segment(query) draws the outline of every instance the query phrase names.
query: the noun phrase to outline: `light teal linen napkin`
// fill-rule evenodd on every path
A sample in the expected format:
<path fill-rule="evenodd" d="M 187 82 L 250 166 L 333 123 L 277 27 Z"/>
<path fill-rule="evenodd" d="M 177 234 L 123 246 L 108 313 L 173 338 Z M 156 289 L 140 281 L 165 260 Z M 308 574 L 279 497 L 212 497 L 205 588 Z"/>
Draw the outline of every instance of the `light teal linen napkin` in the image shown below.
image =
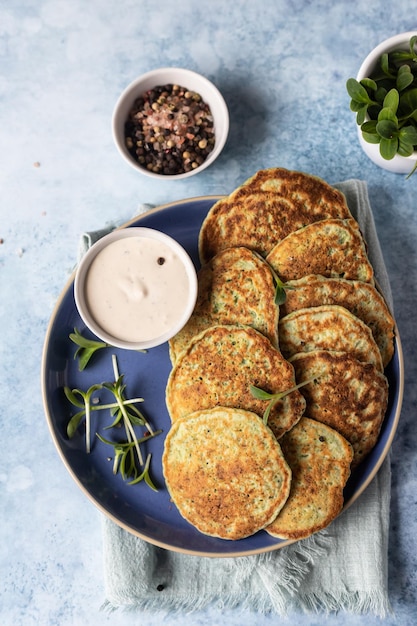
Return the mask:
<path fill-rule="evenodd" d="M 374 479 L 362 495 L 337 519 L 326 529 L 307 539 L 268 553 L 248 557 L 220 558 L 199 557 L 171 552 L 152 545 L 128 533 L 107 518 L 103 518 L 104 567 L 106 600 L 104 608 L 111 610 L 121 607 L 125 609 L 166 613 L 195 611 L 210 606 L 237 607 L 254 612 L 284 614 L 294 611 L 330 612 L 343 610 L 354 613 L 367 613 L 382 617 L 391 612 L 388 594 L 387 567 L 391 475 L 389 455 Z M 350 180 L 336 185 L 345 195 L 351 211 L 358 221 L 368 245 L 368 253 L 375 270 L 376 279 L 392 309 L 392 296 L 369 202 L 366 183 L 358 180 Z M 95 233 L 85 233 L 80 242 L 80 256 L 98 238 L 111 230 L 112 226 Z M 149 205 L 141 206 L 139 213 L 149 209 Z"/>

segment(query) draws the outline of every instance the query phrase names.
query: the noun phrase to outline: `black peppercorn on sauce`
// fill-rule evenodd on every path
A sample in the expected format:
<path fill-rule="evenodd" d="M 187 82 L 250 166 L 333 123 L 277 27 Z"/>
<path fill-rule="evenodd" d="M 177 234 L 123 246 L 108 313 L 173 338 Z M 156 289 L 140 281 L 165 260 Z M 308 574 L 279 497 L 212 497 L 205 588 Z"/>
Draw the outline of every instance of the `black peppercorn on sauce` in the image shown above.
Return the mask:
<path fill-rule="evenodd" d="M 214 148 L 215 140 L 213 118 L 209 106 L 204 102 L 199 94 L 177 85 L 168 84 L 163 86 L 158 86 L 148 91 L 136 100 L 125 124 L 125 141 L 130 154 L 143 167 L 155 173 L 167 175 L 176 175 L 190 171 L 200 166 Z"/>

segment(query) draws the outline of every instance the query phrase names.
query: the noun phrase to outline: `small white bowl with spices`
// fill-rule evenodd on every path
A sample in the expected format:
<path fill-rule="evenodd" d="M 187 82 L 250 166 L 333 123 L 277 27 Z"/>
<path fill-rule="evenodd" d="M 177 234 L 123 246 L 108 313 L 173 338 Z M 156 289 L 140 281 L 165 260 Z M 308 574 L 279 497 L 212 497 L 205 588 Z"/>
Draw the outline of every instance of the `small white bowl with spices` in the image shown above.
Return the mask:
<path fill-rule="evenodd" d="M 161 231 L 143 227 L 129 227 L 116 230 L 102 238 L 91 247 L 82 259 L 76 271 L 74 283 L 74 297 L 79 314 L 86 325 L 98 338 L 112 346 L 133 350 L 148 349 L 165 343 L 184 326 L 192 314 L 196 301 L 198 287 L 196 269 L 186 250 L 175 240 Z"/>
<path fill-rule="evenodd" d="M 112 120 L 113 139 L 120 154 L 129 165 L 143 174 L 160 179 L 183 179 L 202 171 L 211 165 L 221 153 L 227 140 L 229 129 L 229 114 L 224 98 L 215 85 L 203 76 L 191 70 L 178 68 L 161 68 L 151 71 L 134 80 L 122 93 L 115 107 Z"/>

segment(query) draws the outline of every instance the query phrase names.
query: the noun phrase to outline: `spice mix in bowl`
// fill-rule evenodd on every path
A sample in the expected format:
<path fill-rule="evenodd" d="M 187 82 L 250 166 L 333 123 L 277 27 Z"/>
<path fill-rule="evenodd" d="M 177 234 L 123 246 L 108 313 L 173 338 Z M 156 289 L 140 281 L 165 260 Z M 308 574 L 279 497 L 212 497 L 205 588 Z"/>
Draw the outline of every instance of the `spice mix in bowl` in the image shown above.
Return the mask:
<path fill-rule="evenodd" d="M 153 177 L 182 179 L 201 171 L 211 165 L 223 149 L 228 136 L 229 124 L 228 109 L 220 92 L 208 79 L 192 71 L 178 68 L 161 68 L 147 73 L 132 82 L 121 95 L 115 107 L 112 124 L 114 141 L 120 153 L 129 164 L 140 172 Z"/>

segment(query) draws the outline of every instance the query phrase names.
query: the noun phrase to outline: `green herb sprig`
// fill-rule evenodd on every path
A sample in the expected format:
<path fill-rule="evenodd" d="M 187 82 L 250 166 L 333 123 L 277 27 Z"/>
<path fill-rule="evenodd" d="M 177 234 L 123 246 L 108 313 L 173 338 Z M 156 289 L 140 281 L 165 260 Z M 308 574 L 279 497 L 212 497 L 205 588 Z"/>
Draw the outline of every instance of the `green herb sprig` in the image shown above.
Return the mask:
<path fill-rule="evenodd" d="M 103 383 L 103 387 L 109 390 L 114 395 L 117 405 L 116 418 L 111 426 L 115 426 L 122 421 L 124 425 L 128 442 L 134 443 L 140 465 L 144 465 L 143 459 L 139 444 L 134 432 L 133 425 L 145 425 L 150 435 L 154 436 L 153 430 L 143 415 L 138 409 L 134 408 L 130 410 L 125 406 L 125 400 L 124 393 L 126 386 L 123 381 L 124 376 L 119 374 L 116 356 L 112 354 L 112 359 L 115 381 L 111 383 Z"/>
<path fill-rule="evenodd" d="M 277 274 L 272 266 L 268 264 L 268 266 L 272 274 L 275 285 L 274 303 L 278 306 L 284 304 L 286 300 L 286 290 L 293 289 L 295 287 L 290 286 L 283 282 Z M 265 262 L 265 260 L 259 253 L 255 252 L 255 255 L 259 257 L 263 261 Z"/>
<path fill-rule="evenodd" d="M 78 329 L 74 327 L 74 332 L 70 333 L 69 337 L 73 343 L 75 343 L 78 347 L 74 355 L 74 359 L 79 359 L 79 371 L 83 371 L 85 369 L 96 352 L 105 348 L 113 348 L 111 344 L 101 341 L 89 339 L 82 335 Z M 145 349 L 138 349 L 137 352 L 147 353 Z"/>
<path fill-rule="evenodd" d="M 281 305 L 285 303 L 287 295 L 285 290 L 294 288 L 287 285 L 280 279 L 276 273 L 272 270 L 275 282 L 275 292 L 274 301 L 277 306 Z"/>
<path fill-rule="evenodd" d="M 71 389 L 68 387 L 64 387 L 64 392 L 68 400 L 74 405 L 81 409 L 70 420 L 67 426 L 67 434 L 71 439 L 74 435 L 82 418 L 85 416 L 86 426 L 86 431 L 85 435 L 86 441 L 86 452 L 90 454 L 91 448 L 91 411 L 92 407 L 91 402 L 92 397 L 95 392 L 102 388 L 102 384 L 95 384 L 86 391 L 85 392 L 79 389 Z"/>
<path fill-rule="evenodd" d="M 149 470 L 151 457 L 148 453 L 143 471 L 138 475 L 134 452 L 135 441 L 125 442 L 114 442 L 107 439 L 98 433 L 96 433 L 97 438 L 104 443 L 113 447 L 114 454 L 113 469 L 113 474 L 120 472 L 124 480 L 128 480 L 130 476 L 134 475 L 133 481 L 128 482 L 128 485 L 134 485 L 144 480 L 154 491 L 158 490 L 151 478 Z M 136 440 L 136 443 L 140 444 L 148 440 L 151 435 L 148 435 Z M 153 436 L 160 434 L 162 430 L 154 431 Z"/>
<path fill-rule="evenodd" d="M 263 414 L 263 422 L 267 426 L 270 413 L 275 404 L 280 400 L 294 391 L 312 382 L 317 379 L 317 375 L 311 378 L 298 384 L 287 390 L 279 392 L 273 393 L 268 392 L 260 388 L 250 384 L 250 391 L 253 397 L 260 400 L 269 400 L 268 404 Z"/>
<path fill-rule="evenodd" d="M 113 422 L 104 429 L 124 426 L 126 441 L 119 442 L 110 441 L 98 433 L 96 435 L 100 441 L 113 447 L 114 458 L 113 467 L 113 473 L 120 472 L 124 480 L 133 477 L 129 485 L 136 484 L 144 480 L 147 485 L 157 492 L 157 489 L 150 476 L 150 465 L 151 457 L 150 453 L 144 461 L 140 445 L 161 433 L 161 430 L 154 430 L 144 415 L 136 405 L 143 402 L 143 398 L 126 399 L 125 394 L 126 386 L 124 382 L 124 376 L 119 373 L 116 355 L 112 355 L 113 373 L 116 380 L 93 385 L 86 391 L 64 387 L 64 392 L 68 400 L 75 406 L 80 409 L 69 421 L 67 427 L 67 434 L 69 438 L 73 437 L 84 416 L 86 421 L 86 452 L 91 453 L 91 411 L 101 411 L 107 408 L 113 417 Z M 94 403 L 94 394 L 103 389 L 110 391 L 114 398 L 114 402 L 104 404 Z M 140 438 L 136 437 L 134 426 L 146 426 L 146 434 Z"/>
<path fill-rule="evenodd" d="M 378 68 L 372 76 L 363 78 L 359 81 L 353 78 L 347 79 L 346 88 L 351 99 L 349 108 L 356 113 L 356 122 L 360 126 L 363 139 L 369 143 L 378 144 L 381 156 L 386 160 L 390 160 L 397 154 L 406 157 L 410 156 L 417 148 L 417 54 L 416 47 L 417 35 L 410 38 L 407 50 L 397 50 L 381 55 L 379 61 Z M 417 163 L 407 178 L 417 169 Z"/>
<path fill-rule="evenodd" d="M 110 347 L 108 343 L 85 338 L 79 331 L 77 328 L 74 328 L 74 332 L 69 335 L 70 340 L 78 346 L 78 347 L 74 355 L 74 359 L 79 359 L 79 371 L 83 371 L 85 369 L 93 355 L 99 350 Z"/>

